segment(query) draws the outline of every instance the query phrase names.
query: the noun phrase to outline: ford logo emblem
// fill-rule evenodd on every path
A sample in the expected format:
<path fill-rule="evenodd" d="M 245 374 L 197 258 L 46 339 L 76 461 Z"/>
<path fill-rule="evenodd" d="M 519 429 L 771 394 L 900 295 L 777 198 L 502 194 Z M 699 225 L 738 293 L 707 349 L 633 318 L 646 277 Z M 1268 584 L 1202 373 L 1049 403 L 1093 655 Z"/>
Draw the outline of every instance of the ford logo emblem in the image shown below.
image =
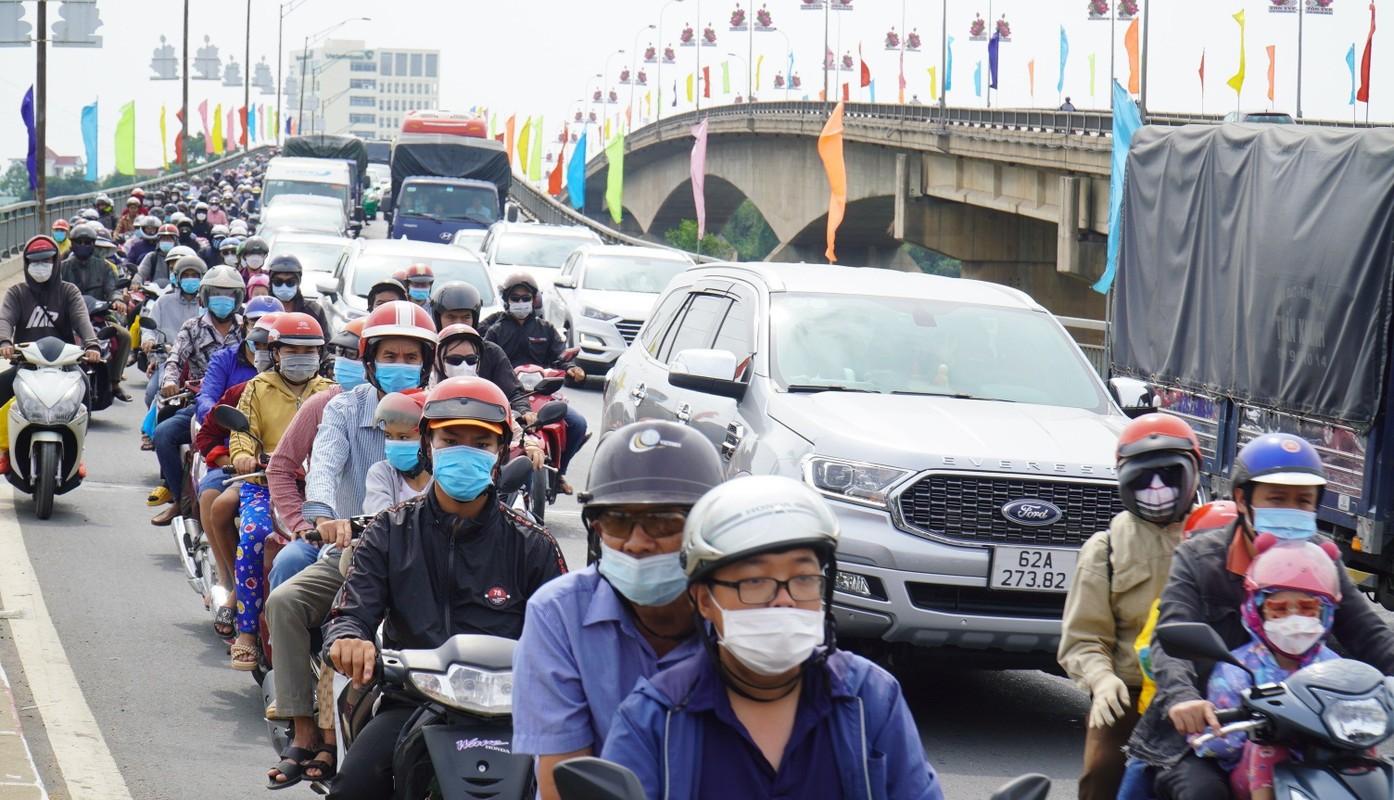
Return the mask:
<path fill-rule="evenodd" d="M 1019 499 L 1007 502 L 1001 508 L 1002 516 L 1009 521 L 1019 525 L 1031 527 L 1042 527 L 1057 523 L 1063 516 L 1063 512 L 1055 505 L 1045 500 L 1033 499 Z"/>

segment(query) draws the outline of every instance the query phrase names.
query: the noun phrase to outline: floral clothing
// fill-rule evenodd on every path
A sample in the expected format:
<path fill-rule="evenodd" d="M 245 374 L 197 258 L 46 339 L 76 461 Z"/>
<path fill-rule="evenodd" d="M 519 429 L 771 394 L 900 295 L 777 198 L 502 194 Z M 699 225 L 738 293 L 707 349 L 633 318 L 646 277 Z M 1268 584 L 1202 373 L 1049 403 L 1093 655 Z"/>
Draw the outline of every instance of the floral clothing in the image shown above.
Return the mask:
<path fill-rule="evenodd" d="M 215 327 L 210 314 L 206 313 L 190 319 L 181 326 L 176 337 L 172 355 L 163 364 L 161 370 L 161 385 L 200 380 L 205 372 L 210 358 L 216 351 L 241 343 L 243 320 L 239 315 L 235 315 L 226 335 L 220 335 Z"/>

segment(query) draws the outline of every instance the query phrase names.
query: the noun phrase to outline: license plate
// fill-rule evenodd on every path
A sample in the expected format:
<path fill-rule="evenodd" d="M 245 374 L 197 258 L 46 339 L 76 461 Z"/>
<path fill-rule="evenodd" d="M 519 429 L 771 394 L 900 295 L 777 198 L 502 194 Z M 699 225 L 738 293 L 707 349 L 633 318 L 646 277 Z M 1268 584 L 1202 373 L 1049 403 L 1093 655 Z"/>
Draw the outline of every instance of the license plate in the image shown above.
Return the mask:
<path fill-rule="evenodd" d="M 1070 549 L 1033 548 L 996 546 L 993 553 L 989 584 L 989 588 L 1019 591 L 1056 592 L 1068 592 L 1075 570 L 1079 551 Z"/>

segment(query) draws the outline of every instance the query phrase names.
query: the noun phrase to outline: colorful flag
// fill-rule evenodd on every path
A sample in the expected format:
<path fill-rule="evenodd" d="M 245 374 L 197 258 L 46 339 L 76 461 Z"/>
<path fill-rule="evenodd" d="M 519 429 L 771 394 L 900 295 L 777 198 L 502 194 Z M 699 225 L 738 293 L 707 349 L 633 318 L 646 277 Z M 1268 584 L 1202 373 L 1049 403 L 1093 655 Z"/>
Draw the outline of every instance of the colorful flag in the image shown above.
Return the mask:
<path fill-rule="evenodd" d="M 982 97 L 982 62 L 978 60 L 974 75 L 975 95 L 978 97 Z"/>
<path fill-rule="evenodd" d="M 1030 96 L 1034 98 L 1035 61 L 1033 58 L 1028 61 L 1028 72 L 1029 92 Z"/>
<path fill-rule="evenodd" d="M 176 119 L 180 126 L 175 138 L 175 158 L 176 162 L 181 164 L 185 163 L 185 145 L 186 127 L 183 115 L 183 110 L 180 109 L 175 112 Z"/>
<path fill-rule="evenodd" d="M 653 92 L 646 92 L 644 100 L 645 104 L 645 117 L 648 118 L 652 117 L 653 97 Z M 661 94 L 661 87 L 659 87 L 659 90 Z"/>
<path fill-rule="evenodd" d="M 509 116 L 505 126 L 505 139 L 506 153 L 511 166 L 514 160 L 515 129 L 516 123 L 516 114 Z"/>
<path fill-rule="evenodd" d="M 761 85 L 761 77 L 763 62 L 765 57 L 762 53 L 757 59 L 755 71 L 755 75 L 753 85 L 753 91 L 760 91 Z"/>
<path fill-rule="evenodd" d="M 871 72 L 864 58 L 861 45 L 859 44 L 860 79 L 860 86 L 863 88 L 869 87 L 872 81 Z"/>
<path fill-rule="evenodd" d="M 876 100 L 876 84 L 875 80 L 872 80 L 869 85 L 870 102 L 875 104 Z"/>
<path fill-rule="evenodd" d="M 689 73 L 686 80 L 686 90 L 687 102 L 691 103 L 694 102 L 694 73 Z M 674 105 L 676 105 L 676 96 L 674 99 Z"/>
<path fill-rule="evenodd" d="M 617 226 L 621 224 L 623 217 L 623 182 L 624 154 L 625 138 L 623 132 L 617 132 L 616 137 L 605 146 L 605 153 L 608 161 L 607 178 L 607 187 L 605 196 L 606 204 L 610 212 L 611 219 Z"/>
<path fill-rule="evenodd" d="M 256 142 L 258 138 L 257 113 L 257 109 L 255 103 L 248 108 L 246 123 L 251 142 Z"/>
<path fill-rule="evenodd" d="M 533 127 L 532 118 L 528 117 L 525 121 L 517 138 L 517 166 L 520 174 L 527 175 L 530 163 L 530 148 L 532 141 Z"/>
<path fill-rule="evenodd" d="M 1376 29 L 1375 6 L 1373 1 L 1370 5 L 1370 27 L 1362 57 L 1360 70 L 1361 80 L 1360 86 L 1356 94 L 1357 100 L 1369 104 L 1369 99 L 1372 53 L 1372 45 L 1373 35 Z"/>
<path fill-rule="evenodd" d="M 705 65 L 702 69 L 702 96 L 705 98 L 711 98 L 711 86 L 710 67 Z"/>
<path fill-rule="evenodd" d="M 845 81 L 842 85 L 842 102 L 850 102 L 850 83 Z"/>
<path fill-rule="evenodd" d="M 705 175 L 708 123 L 705 117 L 701 122 L 691 128 L 695 140 L 690 159 L 690 177 L 693 190 L 698 230 L 697 236 L 699 243 L 706 235 L 705 182 Z"/>
<path fill-rule="evenodd" d="M 1064 26 L 1060 25 L 1060 61 L 1059 76 L 1057 86 L 1057 93 L 1063 92 L 1063 85 L 1069 51 L 1069 47 L 1067 35 Z"/>
<path fill-rule="evenodd" d="M 729 61 L 723 61 L 721 64 L 722 80 L 722 94 L 727 95 L 731 93 L 730 80 L 730 66 Z"/>
<path fill-rule="evenodd" d="M 1267 96 L 1270 102 L 1274 100 L 1275 88 L 1275 83 L 1276 45 L 1268 45 L 1266 49 L 1268 57 L 1268 72 L 1267 70 L 1268 85 Z"/>
<path fill-rule="evenodd" d="M 678 95 L 677 81 L 675 78 L 673 85 L 671 107 L 677 107 Z M 691 99 L 692 92 L 691 87 L 691 75 L 689 75 L 688 86 L 688 90 L 689 102 Z"/>
<path fill-rule="evenodd" d="M 930 86 L 930 96 L 931 100 L 938 100 L 938 95 L 937 91 L 938 89 L 937 84 L 936 67 L 929 67 L 928 69 Z"/>
<path fill-rule="evenodd" d="M 26 162 L 30 191 L 36 191 L 37 183 L 37 140 L 34 113 L 34 88 L 32 84 L 25 94 L 21 104 L 21 117 L 26 127 L 28 139 Z"/>
<path fill-rule="evenodd" d="M 241 132 L 238 140 L 241 147 L 246 147 L 248 143 L 248 108 L 244 106 L 238 110 L 239 121 L 241 125 Z"/>
<path fill-rule="evenodd" d="M 85 147 L 86 170 L 85 179 L 90 182 L 98 181 L 98 147 L 97 143 L 98 129 L 98 104 L 95 100 L 93 103 L 82 108 L 81 115 L 81 129 Z"/>
<path fill-rule="evenodd" d="M 208 102 L 206 99 L 199 104 L 198 109 L 201 118 L 203 133 L 205 140 L 205 154 L 212 154 L 214 149 L 209 127 L 208 110 Z"/>
<path fill-rule="evenodd" d="M 944 79 L 942 88 L 945 95 L 952 89 L 952 74 L 953 54 L 952 47 L 954 40 L 954 36 L 948 36 L 946 46 L 947 56 L 944 67 Z"/>
<path fill-rule="evenodd" d="M 162 169 L 168 169 L 169 164 L 167 142 L 166 113 L 166 106 L 162 104 L 159 121 L 162 156 Z"/>
<path fill-rule="evenodd" d="M 840 102 L 834 108 L 818 139 L 818 151 L 824 166 L 830 188 L 830 194 L 827 224 L 827 248 L 824 255 L 830 263 L 836 263 L 835 245 L 836 233 L 844 217 L 847 197 L 847 174 L 843 151 L 843 118 L 844 104 Z"/>
<path fill-rule="evenodd" d="M 1140 79 L 1139 18 L 1134 17 L 1125 34 L 1124 41 L 1125 49 L 1127 53 L 1130 72 L 1128 82 L 1128 89 L 1130 93 L 1135 95 L 1140 94 Z"/>
<path fill-rule="evenodd" d="M 988 45 L 989 67 L 989 81 L 988 85 L 989 89 L 994 89 L 998 88 L 998 75 L 1000 40 L 1000 36 L 998 32 L 994 31 L 991 36 Z"/>
<path fill-rule="evenodd" d="M 586 174 L 586 161 L 585 157 L 588 143 L 588 125 L 585 125 L 567 168 L 567 187 L 571 205 L 575 209 L 579 211 L 584 210 Z"/>
<path fill-rule="evenodd" d="M 133 100 L 120 108 L 118 120 L 115 130 L 115 168 L 117 173 L 125 175 L 135 175 L 135 104 Z M 163 110 L 162 112 L 162 128 L 163 126 Z"/>
<path fill-rule="evenodd" d="M 225 152 L 230 152 L 234 150 L 235 130 L 237 112 L 235 108 L 229 107 L 227 114 L 227 122 L 224 130 L 225 140 Z M 300 120 L 296 120 L 296 128 Z"/>
<path fill-rule="evenodd" d="M 1125 185 L 1125 174 L 1127 158 L 1133 136 L 1142 125 L 1139 110 L 1132 98 L 1115 79 L 1112 83 L 1113 98 L 1112 149 L 1110 184 L 1110 211 L 1109 218 L 1106 268 L 1102 276 L 1092 287 L 1097 293 L 1108 294 L 1116 273 L 1120 237 L 1121 207 Z"/>
<path fill-rule="evenodd" d="M 569 127 L 564 125 L 561 141 L 560 151 L 557 158 L 556 163 L 549 176 L 548 193 L 555 198 L 559 198 L 562 192 L 564 173 L 566 166 L 566 144 L 569 137 Z"/>
<path fill-rule="evenodd" d="M 1204 96 L 1205 84 L 1205 50 L 1203 49 L 1198 72 L 1202 97 Z"/>
<path fill-rule="evenodd" d="M 602 138 L 603 142 L 610 142 L 612 130 L 611 123 L 611 118 L 607 115 L 604 122 Z"/>
<path fill-rule="evenodd" d="M 270 139 L 268 135 L 268 126 L 269 116 L 265 104 L 261 104 L 258 118 L 260 122 L 261 134 L 261 140 L 266 141 Z"/>
<path fill-rule="evenodd" d="M 1354 105 L 1356 101 L 1356 91 L 1355 54 L 1355 45 L 1353 42 L 1346 56 L 1346 61 L 1351 79 L 1351 91 L 1348 105 Z"/>
<path fill-rule="evenodd" d="M 214 155 L 221 155 L 225 152 L 221 104 L 217 104 L 214 111 L 211 136 L 211 140 L 213 144 L 213 151 Z M 290 122 L 288 117 L 287 122 L 287 133 L 289 133 Z"/>
<path fill-rule="evenodd" d="M 1245 12 L 1241 10 L 1232 16 L 1239 26 L 1239 64 L 1237 73 L 1228 80 L 1227 84 L 1236 91 L 1237 95 L 1241 93 L 1246 73 L 1245 38 Z"/>
<path fill-rule="evenodd" d="M 1096 53 L 1091 53 L 1088 58 L 1089 63 L 1090 81 L 1090 97 L 1096 97 Z"/>
<path fill-rule="evenodd" d="M 534 143 L 528 167 L 528 177 L 530 181 L 537 182 L 542 179 L 542 157 L 544 146 L 544 119 L 541 115 L 534 120 L 533 134 L 532 138 Z"/>

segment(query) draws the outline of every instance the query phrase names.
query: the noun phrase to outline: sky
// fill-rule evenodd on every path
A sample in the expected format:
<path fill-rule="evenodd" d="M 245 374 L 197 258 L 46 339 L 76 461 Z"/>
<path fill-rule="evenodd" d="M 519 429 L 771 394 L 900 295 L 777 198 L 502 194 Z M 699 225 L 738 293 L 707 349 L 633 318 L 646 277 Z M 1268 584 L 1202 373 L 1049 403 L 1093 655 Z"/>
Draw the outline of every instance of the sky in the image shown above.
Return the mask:
<path fill-rule="evenodd" d="M 825 14 L 800 9 L 800 0 L 742 0 L 749 17 L 764 4 L 779 32 L 735 33 L 728 28 L 737 0 L 392 0 L 296 0 L 283 22 L 287 55 L 337 22 L 351 18 L 332 37 L 363 40 L 368 48 L 417 47 L 441 50 L 441 105 L 458 111 L 481 106 L 501 117 L 543 115 L 550 140 L 600 82 L 591 76 L 609 69 L 605 85 L 627 101 L 630 89 L 618 84 L 618 72 L 648 45 L 676 50 L 679 64 L 662 68 L 664 114 L 690 109 L 683 84 L 695 69 L 698 48 L 678 46 L 682 27 L 712 24 L 718 45 L 701 49 L 702 64 L 712 66 L 714 103 L 730 102 L 745 86 L 747 53 L 763 58 L 759 99 L 784 99 L 770 85 L 776 73 L 786 71 L 789 48 L 804 88 L 788 97 L 818 99 Z M 950 107 L 984 107 L 988 101 L 974 92 L 974 73 L 980 61 L 987 84 L 987 44 L 968 40 L 973 17 L 1008 18 L 1013 40 L 1000 46 L 999 90 L 992 93 L 993 108 L 1054 108 L 1066 94 L 1079 109 L 1107 109 L 1111 31 L 1116 37 L 1114 68 L 1125 86 L 1130 72 L 1123 44 L 1126 24 L 1089 20 L 1085 0 L 854 0 L 854 10 L 830 13 L 829 45 L 839 53 L 862 54 L 876 83 L 876 101 L 895 102 L 902 55 L 883 46 L 887 31 L 913 29 L 923 39 L 923 52 L 904 54 L 906 96 L 930 103 L 930 67 L 940 76 L 941 19 L 945 13 L 952 44 Z M 1298 15 L 1271 13 L 1271 0 L 1172 0 L 1155 3 L 1149 19 L 1147 105 L 1152 112 L 1225 112 L 1236 108 L 1297 110 Z M 128 101 L 136 101 L 138 167 L 158 166 L 162 158 L 158 122 L 161 104 L 168 107 L 168 130 L 172 138 L 181 89 L 180 81 L 152 81 L 149 62 L 162 34 L 178 47 L 183 9 L 182 0 L 98 0 L 103 47 L 49 49 L 49 145 L 61 155 L 81 155 L 80 107 L 99 102 L 99 172 L 111 171 L 117 110 Z M 1350 106 L 1351 80 L 1345 56 L 1354 44 L 1358 69 L 1371 17 L 1366 0 L 1332 0 L 1330 16 L 1304 15 L 1302 111 L 1307 118 L 1364 119 L 1365 105 Z M 0 160 L 23 156 L 26 139 L 18 109 L 35 73 L 34 47 L 0 47 L 0 117 Z M 190 41 L 196 50 L 208 35 L 213 45 L 243 61 L 247 6 L 240 0 L 191 0 Z M 1394 121 L 1394 20 L 1375 33 L 1371 121 Z M 264 56 L 275 71 L 279 0 L 250 0 L 252 64 Z M 190 81 L 190 105 L 240 105 L 243 91 L 212 82 Z M 1231 15 L 1244 10 L 1246 77 L 1240 96 L 1226 84 L 1240 66 L 1240 29 Z M 852 100 L 871 100 L 870 91 L 857 87 L 858 72 L 841 72 L 833 85 L 850 81 Z M 640 118 L 646 94 L 657 89 L 657 66 L 643 64 L 651 86 L 635 90 Z M 1267 100 L 1268 45 L 1275 46 L 1275 101 Z M 1062 25 L 1069 45 L 1062 92 L 1057 93 Z M 732 95 L 721 97 L 721 62 L 729 62 Z M 253 87 L 253 102 L 274 106 L 275 94 L 263 96 Z M 35 0 L 24 0 L 25 19 L 35 22 Z M 59 3 L 50 1 L 49 21 L 59 18 Z M 678 107 L 670 106 L 674 80 L 678 82 Z M 1204 84 L 1197 72 L 1204 54 Z M 1091 88 L 1090 54 L 1096 62 Z"/>

